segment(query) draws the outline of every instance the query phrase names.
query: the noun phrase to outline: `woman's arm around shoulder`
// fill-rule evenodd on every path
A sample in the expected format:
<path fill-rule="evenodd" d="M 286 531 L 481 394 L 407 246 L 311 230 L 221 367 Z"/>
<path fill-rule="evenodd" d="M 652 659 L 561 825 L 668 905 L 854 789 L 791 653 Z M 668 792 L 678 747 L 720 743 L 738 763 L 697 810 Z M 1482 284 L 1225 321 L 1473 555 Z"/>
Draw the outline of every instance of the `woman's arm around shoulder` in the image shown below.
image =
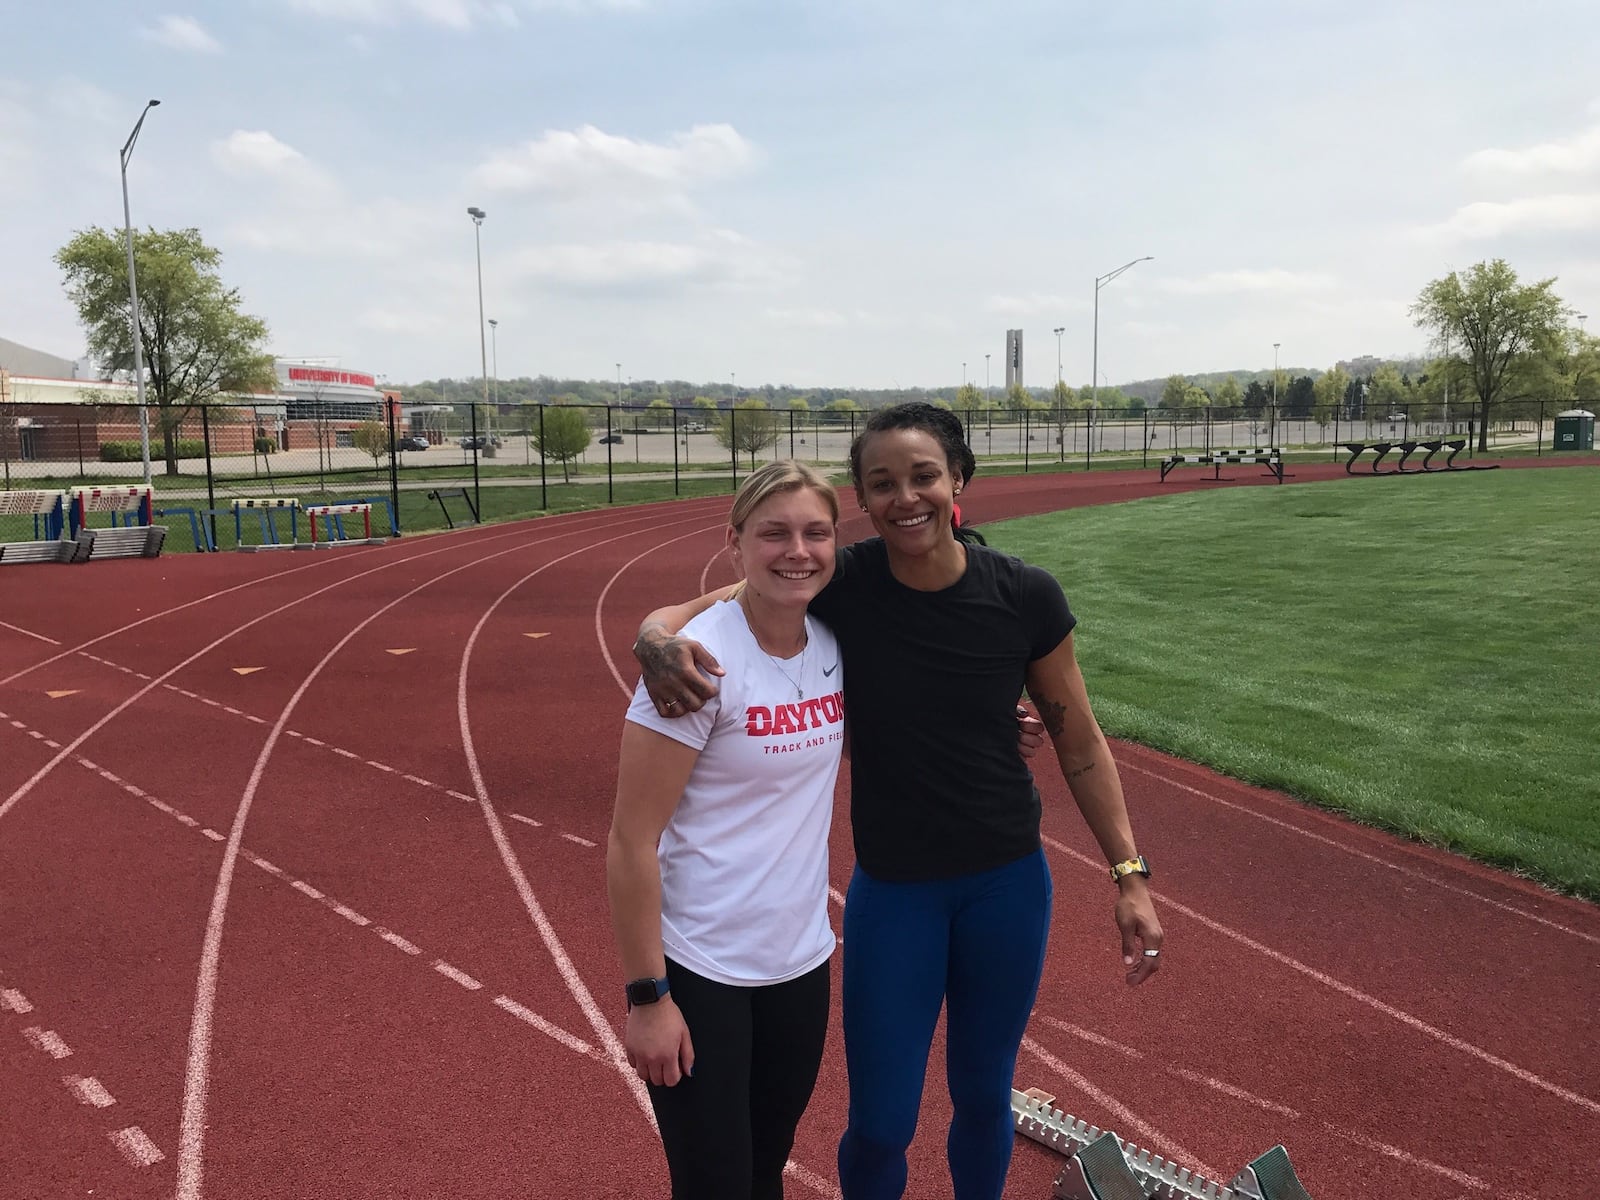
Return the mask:
<path fill-rule="evenodd" d="M 1118 773 L 1108 745 L 1091 708 L 1083 678 L 1076 660 L 1073 637 L 1069 632 L 1051 652 L 1029 664 L 1026 685 L 1054 748 L 1062 773 L 1078 807 L 1110 865 L 1136 858 L 1138 853 Z M 1133 872 L 1120 878 L 1115 917 L 1120 932 L 1127 983 L 1138 985 L 1157 970 L 1163 935 L 1144 876 Z"/>
<path fill-rule="evenodd" d="M 701 643 L 677 635 L 691 620 L 716 604 L 735 595 L 743 585 L 741 581 L 684 603 L 657 608 L 643 619 L 632 650 L 640 665 L 646 690 L 658 713 L 666 717 L 679 717 L 699 710 L 719 689 L 707 675 L 720 677 L 725 673 L 715 657 Z"/>

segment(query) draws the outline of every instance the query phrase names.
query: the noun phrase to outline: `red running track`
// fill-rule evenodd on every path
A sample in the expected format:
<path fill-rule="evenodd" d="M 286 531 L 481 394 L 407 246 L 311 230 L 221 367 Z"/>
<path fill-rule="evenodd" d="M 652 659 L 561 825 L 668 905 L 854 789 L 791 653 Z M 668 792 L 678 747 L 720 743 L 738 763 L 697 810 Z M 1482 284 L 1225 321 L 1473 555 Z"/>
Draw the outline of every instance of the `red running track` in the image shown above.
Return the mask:
<path fill-rule="evenodd" d="M 0 1190 L 6 1197 L 595 1197 L 665 1195 L 664 1168 L 637 1084 L 617 1064 L 621 1009 L 604 896 L 603 855 L 633 628 L 647 606 L 725 580 L 723 497 L 545 519 L 316 555 L 196 556 L 0 574 L 0 1112 Z M 1117 752 L 1170 939 L 1163 973 L 1137 992 L 1122 986 L 1105 873 L 1059 779 L 1041 778 L 1057 901 L 1047 973 L 1017 1078 L 1057 1093 L 1061 1107 L 1217 1178 L 1281 1140 L 1316 1199 L 1580 1196 L 1593 1184 L 1581 1148 L 1600 1143 L 1600 914 L 1593 908 L 1129 745 Z M 965 511 L 976 521 L 1176 490 L 1127 473 L 981 479 Z M 820 1083 L 796 1144 L 790 1194 L 836 1196 L 832 1158 L 846 1103 L 837 1021 Z M 948 1109 L 933 1065 L 908 1195 L 948 1196 L 941 1149 Z M 1060 1159 L 1022 1141 L 1006 1196 L 1046 1198 Z M 842 890 L 852 863 L 844 804 L 833 835 L 833 881 Z M 1344 477 L 1340 468 L 1299 468 L 1300 479 Z M 842 536 L 866 532 L 853 508 Z"/>

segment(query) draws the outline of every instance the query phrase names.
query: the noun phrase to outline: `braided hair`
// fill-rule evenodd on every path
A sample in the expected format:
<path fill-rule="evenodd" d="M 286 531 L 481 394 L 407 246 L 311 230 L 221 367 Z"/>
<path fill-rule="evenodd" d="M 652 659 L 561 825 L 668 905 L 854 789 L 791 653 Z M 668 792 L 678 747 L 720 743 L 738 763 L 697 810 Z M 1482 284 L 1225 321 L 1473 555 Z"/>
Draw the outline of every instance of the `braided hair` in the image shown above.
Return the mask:
<path fill-rule="evenodd" d="M 977 469 L 975 456 L 966 441 L 963 423 L 953 411 L 919 400 L 878 409 L 869 417 L 861 433 L 853 441 L 849 456 L 852 481 L 859 493 L 864 490 L 861 475 L 861 455 L 866 439 L 875 433 L 891 430 L 906 429 L 922 431 L 934 437 L 946 454 L 949 470 L 965 483 L 971 480 Z"/>

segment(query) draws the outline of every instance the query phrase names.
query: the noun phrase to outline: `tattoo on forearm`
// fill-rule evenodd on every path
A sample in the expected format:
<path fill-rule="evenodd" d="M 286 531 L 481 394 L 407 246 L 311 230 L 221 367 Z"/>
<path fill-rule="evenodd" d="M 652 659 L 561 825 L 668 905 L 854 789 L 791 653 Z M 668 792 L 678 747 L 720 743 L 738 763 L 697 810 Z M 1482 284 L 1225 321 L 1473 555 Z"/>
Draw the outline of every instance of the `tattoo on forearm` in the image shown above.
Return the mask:
<path fill-rule="evenodd" d="M 1080 777 L 1086 774 L 1094 769 L 1096 764 L 1092 762 L 1081 767 L 1075 769 L 1066 773 L 1065 778 L 1069 786 L 1073 785 Z"/>
<path fill-rule="evenodd" d="M 1052 738 L 1060 737 L 1065 728 L 1065 707 L 1044 697 L 1034 697 L 1034 702 L 1042 722 Z"/>

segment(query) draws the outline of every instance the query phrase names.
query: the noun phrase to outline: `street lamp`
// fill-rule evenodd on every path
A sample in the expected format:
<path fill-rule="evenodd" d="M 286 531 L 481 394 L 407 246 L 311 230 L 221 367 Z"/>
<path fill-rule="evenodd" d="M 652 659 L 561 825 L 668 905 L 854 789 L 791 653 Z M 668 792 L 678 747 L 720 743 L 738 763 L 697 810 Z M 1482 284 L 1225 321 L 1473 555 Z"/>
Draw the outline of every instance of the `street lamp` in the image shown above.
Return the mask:
<path fill-rule="evenodd" d="M 132 336 L 135 365 L 135 376 L 140 434 L 143 481 L 148 486 L 151 482 L 151 472 L 148 413 L 145 404 L 145 391 L 139 304 L 137 290 L 133 239 L 126 173 L 133 148 L 149 110 L 161 103 L 158 99 L 150 99 L 147 103 L 120 153 L 121 174 L 132 320 Z"/>
<path fill-rule="evenodd" d="M 491 349 L 491 365 L 493 380 L 493 400 L 496 412 L 498 412 L 498 377 L 497 354 L 497 333 L 498 319 L 489 318 L 487 322 L 490 329 Z"/>
<path fill-rule="evenodd" d="M 1064 332 L 1064 327 L 1055 327 L 1053 331 L 1057 338 L 1058 342 L 1058 391 L 1062 380 L 1062 336 Z"/>
<path fill-rule="evenodd" d="M 1140 262 L 1153 260 L 1153 256 L 1144 256 L 1131 261 L 1104 275 L 1094 278 L 1094 318 L 1091 386 L 1091 409 L 1097 407 L 1097 396 L 1099 376 L 1098 365 L 1098 299 L 1101 288 Z"/>
<path fill-rule="evenodd" d="M 990 382 L 990 353 L 985 353 L 985 400 L 986 406 L 992 402 Z"/>
<path fill-rule="evenodd" d="M 487 351 L 484 323 L 481 256 L 481 227 L 487 212 L 475 206 L 469 206 L 467 211 L 474 224 L 480 330 L 481 375 L 483 386 L 483 402 L 487 408 L 489 401 L 489 389 Z M 473 460 L 474 497 L 478 512 L 482 512 L 479 473 L 479 441 L 477 424 L 476 403 L 469 403 L 471 442 Z"/>

